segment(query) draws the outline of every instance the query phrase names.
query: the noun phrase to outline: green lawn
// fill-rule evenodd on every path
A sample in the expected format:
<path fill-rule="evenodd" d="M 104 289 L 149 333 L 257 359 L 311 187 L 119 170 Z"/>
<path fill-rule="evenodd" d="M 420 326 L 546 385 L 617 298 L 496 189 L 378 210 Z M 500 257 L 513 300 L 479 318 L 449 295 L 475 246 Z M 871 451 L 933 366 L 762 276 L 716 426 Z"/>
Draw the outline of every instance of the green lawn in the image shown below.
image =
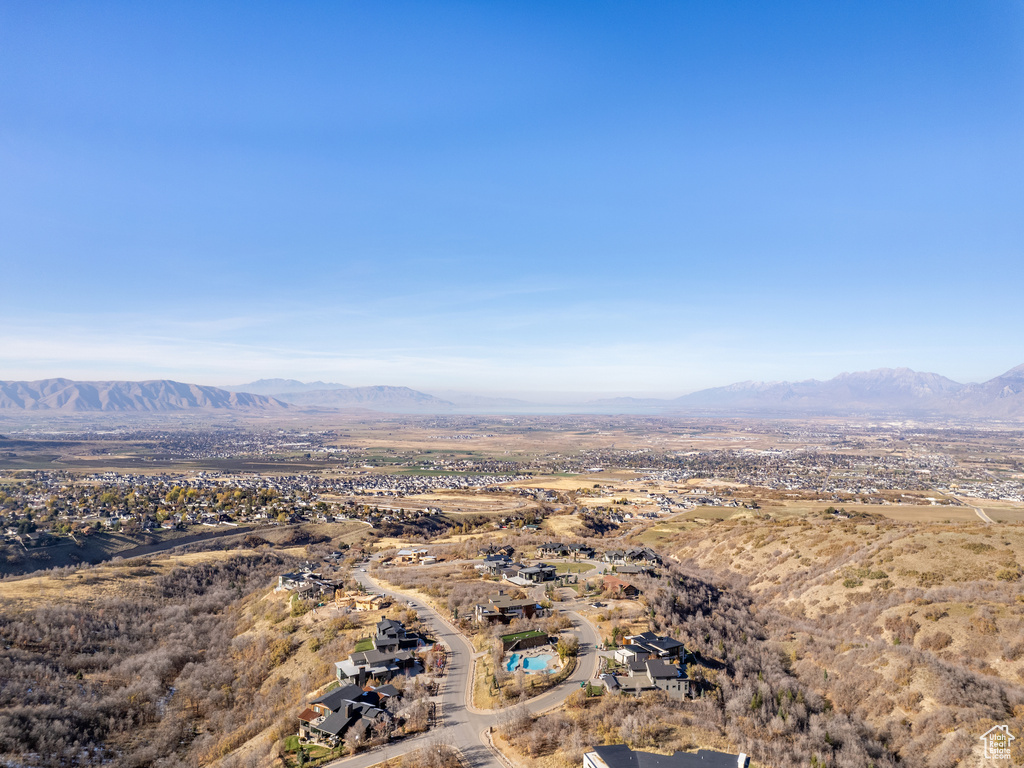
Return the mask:
<path fill-rule="evenodd" d="M 539 630 L 530 630 L 503 636 L 500 638 L 504 642 L 511 642 L 534 637 L 543 636 L 546 634 Z"/>
<path fill-rule="evenodd" d="M 374 649 L 372 638 L 367 637 L 359 640 L 356 644 L 354 648 L 354 652 L 360 652 L 369 651 Z"/>

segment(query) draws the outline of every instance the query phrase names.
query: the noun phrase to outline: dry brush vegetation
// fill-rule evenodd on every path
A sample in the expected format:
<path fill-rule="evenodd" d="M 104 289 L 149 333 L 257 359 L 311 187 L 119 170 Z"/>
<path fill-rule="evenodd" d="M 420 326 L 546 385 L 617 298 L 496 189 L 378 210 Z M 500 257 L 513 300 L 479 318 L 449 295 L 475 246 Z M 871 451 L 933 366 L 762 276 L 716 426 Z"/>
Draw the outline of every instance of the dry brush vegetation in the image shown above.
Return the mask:
<path fill-rule="evenodd" d="M 136 560 L 0 584 L 0 595 L 13 594 L 0 612 L 0 759 L 24 766 L 137 766 L 268 765 L 280 751 L 280 738 L 294 731 L 294 715 L 307 693 L 330 677 L 330 661 L 350 652 L 354 640 L 346 617 L 316 623 L 268 588 L 280 573 L 294 567 L 298 561 L 269 552 L 241 554 L 210 553 L 149 560 Z M 36 604 L 34 582 L 59 579 L 64 594 Z"/>
<path fill-rule="evenodd" d="M 762 628 L 758 653 L 775 653 L 786 672 L 803 686 L 805 701 L 820 701 L 823 713 L 861 724 L 903 764 L 944 767 L 958 764 L 978 749 L 978 737 L 994 724 L 1005 723 L 1018 734 L 1024 725 L 1024 592 L 1020 580 L 1024 558 L 1024 531 L 1014 526 L 911 524 L 875 519 L 843 519 L 824 514 L 801 521 L 729 521 L 696 531 L 680 531 L 668 546 L 695 574 L 756 600 L 753 614 Z M 692 628 L 682 630 L 699 651 L 707 646 Z M 803 764 L 772 756 L 775 746 L 765 754 L 768 765 Z M 1015 759 L 1024 763 L 1024 749 L 1016 746 Z M 738 658 L 730 663 L 735 670 L 743 667 Z M 721 691 L 727 696 L 736 676 Z M 759 699 L 768 702 L 768 690 Z"/>

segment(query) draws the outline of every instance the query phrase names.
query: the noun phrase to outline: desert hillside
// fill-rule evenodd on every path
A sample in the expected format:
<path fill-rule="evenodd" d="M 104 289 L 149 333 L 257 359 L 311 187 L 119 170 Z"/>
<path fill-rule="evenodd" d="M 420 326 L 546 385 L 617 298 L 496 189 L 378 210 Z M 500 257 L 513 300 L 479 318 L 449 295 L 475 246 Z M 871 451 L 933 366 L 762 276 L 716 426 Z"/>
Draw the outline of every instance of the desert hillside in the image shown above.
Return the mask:
<path fill-rule="evenodd" d="M 715 575 L 755 594 L 773 638 L 797 675 L 838 710 L 868 721 L 900 755 L 912 761 L 924 756 L 929 766 L 953 765 L 974 749 L 972 736 L 1000 723 L 1019 731 L 1024 722 L 1024 594 L 1020 580 L 1024 558 L 1024 531 L 1017 526 L 924 524 L 902 523 L 868 515 L 846 519 L 830 513 L 794 521 L 759 519 L 728 520 L 699 528 L 645 533 L 645 539 L 655 538 L 683 564 Z"/>

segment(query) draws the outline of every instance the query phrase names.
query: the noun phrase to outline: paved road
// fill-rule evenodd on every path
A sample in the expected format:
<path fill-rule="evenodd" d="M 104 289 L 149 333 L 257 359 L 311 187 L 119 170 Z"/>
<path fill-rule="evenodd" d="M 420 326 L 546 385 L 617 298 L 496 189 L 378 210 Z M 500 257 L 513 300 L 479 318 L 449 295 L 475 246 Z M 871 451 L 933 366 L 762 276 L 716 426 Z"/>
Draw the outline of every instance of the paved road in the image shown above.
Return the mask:
<path fill-rule="evenodd" d="M 982 521 L 988 524 L 993 524 L 996 522 L 990 518 L 981 507 L 970 505 Z"/>
<path fill-rule="evenodd" d="M 394 757 L 440 742 L 459 748 L 466 763 L 470 767 L 507 768 L 495 751 L 488 745 L 485 736 L 486 730 L 500 721 L 500 712 L 477 709 L 469 705 L 473 649 L 461 634 L 427 604 L 402 592 L 383 588 L 364 572 L 357 572 L 354 577 L 365 587 L 408 603 L 416 609 L 421 619 L 435 638 L 447 646 L 451 653 L 440 692 L 439 725 L 425 734 L 403 740 L 363 754 L 341 759 L 331 764 L 332 768 L 367 768 L 385 759 Z M 573 631 L 580 640 L 580 652 L 577 668 L 567 680 L 555 688 L 526 702 L 528 708 L 534 715 L 557 707 L 577 688 L 596 674 L 599 660 L 596 653 L 599 637 L 594 626 L 576 612 L 566 611 L 573 623 Z"/>
<path fill-rule="evenodd" d="M 954 494 L 944 494 L 951 498 L 967 506 L 971 507 L 982 521 L 987 524 L 995 524 L 995 521 L 988 516 L 982 508 L 971 504 L 964 499 Z"/>

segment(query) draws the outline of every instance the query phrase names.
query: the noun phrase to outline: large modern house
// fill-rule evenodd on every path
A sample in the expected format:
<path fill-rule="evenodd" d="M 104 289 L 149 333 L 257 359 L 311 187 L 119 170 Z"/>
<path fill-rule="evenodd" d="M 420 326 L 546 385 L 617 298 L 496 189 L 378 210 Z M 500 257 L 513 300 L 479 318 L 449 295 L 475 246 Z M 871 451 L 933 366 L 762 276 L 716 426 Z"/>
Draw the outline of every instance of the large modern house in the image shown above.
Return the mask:
<path fill-rule="evenodd" d="M 376 633 L 372 638 L 373 649 L 352 653 L 347 660 L 336 662 L 336 677 L 342 685 L 365 685 L 368 680 L 387 681 L 399 674 L 412 675 L 422 670 L 412 651 L 425 646 L 425 640 L 421 635 L 407 632 L 402 624 L 396 621 L 385 619 L 377 623 Z"/>
<path fill-rule="evenodd" d="M 536 601 L 529 599 L 515 600 L 505 595 L 502 590 L 497 595 L 489 598 L 487 603 L 474 605 L 474 616 L 477 621 L 500 621 L 508 624 L 513 618 L 531 618 L 538 612 L 540 608 Z"/>
<path fill-rule="evenodd" d="M 627 645 L 647 654 L 646 658 L 675 658 L 682 659 L 686 657 L 686 650 L 683 643 L 670 637 L 657 635 L 652 632 L 646 632 L 624 637 Z"/>
<path fill-rule="evenodd" d="M 389 698 L 401 695 L 394 687 L 389 685 L 364 691 L 359 685 L 347 685 L 333 690 L 314 700 L 299 716 L 299 736 L 305 740 L 333 745 L 342 740 L 358 743 L 367 739 L 374 725 L 391 717 L 384 707 L 384 702 Z"/>
<path fill-rule="evenodd" d="M 672 700 L 681 701 L 690 694 L 690 681 L 681 668 L 658 659 L 648 659 L 643 661 L 635 661 L 628 664 L 628 675 L 619 675 L 603 674 L 600 679 L 608 691 L 638 695 L 646 691 L 661 690 Z"/>
<path fill-rule="evenodd" d="M 556 567 L 542 562 L 532 566 L 521 566 L 511 574 L 511 567 L 503 571 L 503 579 L 518 586 L 528 587 L 536 584 L 554 580 L 556 576 Z"/>

